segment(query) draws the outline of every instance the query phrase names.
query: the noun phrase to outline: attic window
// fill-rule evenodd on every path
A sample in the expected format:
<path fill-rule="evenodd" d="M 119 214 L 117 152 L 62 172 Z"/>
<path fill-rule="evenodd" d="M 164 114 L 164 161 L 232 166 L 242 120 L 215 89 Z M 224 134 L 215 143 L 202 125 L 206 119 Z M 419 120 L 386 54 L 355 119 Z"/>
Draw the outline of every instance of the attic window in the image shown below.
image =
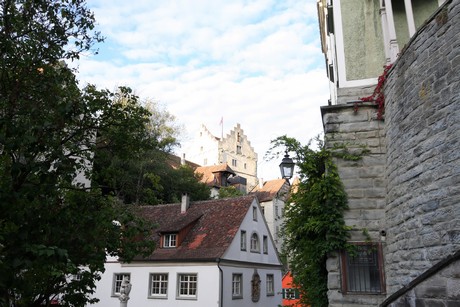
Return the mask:
<path fill-rule="evenodd" d="M 163 247 L 165 248 L 169 248 L 176 247 L 177 245 L 177 235 L 175 234 L 166 234 L 164 235 L 163 236 Z"/>
<path fill-rule="evenodd" d="M 257 234 L 258 233 L 253 233 L 251 237 L 251 244 L 250 248 L 251 252 L 255 252 L 259 253 L 260 251 L 260 247 L 259 238 Z"/>

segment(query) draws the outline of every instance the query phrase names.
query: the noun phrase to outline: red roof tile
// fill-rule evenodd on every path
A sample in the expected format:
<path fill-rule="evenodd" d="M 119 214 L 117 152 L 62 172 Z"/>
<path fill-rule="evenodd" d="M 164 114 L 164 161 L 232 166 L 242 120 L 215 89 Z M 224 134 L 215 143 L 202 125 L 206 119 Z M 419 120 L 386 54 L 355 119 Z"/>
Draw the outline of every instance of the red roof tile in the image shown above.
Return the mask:
<path fill-rule="evenodd" d="M 285 189 L 288 187 L 284 185 L 288 184 L 287 183 L 285 179 L 274 179 L 276 180 L 271 180 L 264 183 L 262 187 L 257 186 L 252 194 L 256 194 L 260 202 L 270 201 L 271 200 L 276 197 L 279 192 L 284 188 Z"/>
<path fill-rule="evenodd" d="M 153 223 L 159 225 L 152 237 L 156 244 L 156 248 L 152 254 L 144 260 L 158 261 L 197 260 L 214 260 L 222 257 L 230 245 L 251 205 L 254 200 L 254 196 L 242 196 L 242 197 L 196 202 L 191 202 L 189 207 L 185 213 L 181 213 L 181 204 L 174 204 L 150 206 L 143 206 L 140 208 L 142 216 Z M 173 248 L 162 248 L 160 245 L 160 233 L 179 233 L 185 229 L 187 229 L 179 247 Z"/>

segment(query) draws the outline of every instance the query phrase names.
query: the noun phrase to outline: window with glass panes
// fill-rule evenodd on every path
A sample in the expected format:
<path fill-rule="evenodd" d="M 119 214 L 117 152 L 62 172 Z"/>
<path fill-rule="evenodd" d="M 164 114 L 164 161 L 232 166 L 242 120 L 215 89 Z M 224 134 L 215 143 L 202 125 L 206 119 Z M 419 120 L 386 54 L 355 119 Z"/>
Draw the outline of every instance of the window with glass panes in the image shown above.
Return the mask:
<path fill-rule="evenodd" d="M 187 298 L 195 298 L 197 294 L 197 274 L 179 274 L 178 277 L 178 297 Z"/>
<path fill-rule="evenodd" d="M 242 298 L 242 274 L 233 274 L 232 277 L 232 297 L 235 298 Z"/>
<path fill-rule="evenodd" d="M 267 274 L 266 277 L 266 291 L 267 295 L 274 295 L 274 275 L 272 274 Z"/>
<path fill-rule="evenodd" d="M 176 247 L 177 241 L 177 235 L 175 234 L 165 234 L 163 238 L 163 247 Z"/>
<path fill-rule="evenodd" d="M 114 276 L 113 280 L 112 295 L 116 296 L 121 294 L 120 293 L 121 285 L 124 277 L 126 277 L 128 279 L 130 278 L 130 274 L 128 273 L 115 273 Z"/>
<path fill-rule="evenodd" d="M 255 233 L 253 233 L 251 237 L 250 248 L 251 252 L 260 252 L 259 238 L 257 234 Z"/>
<path fill-rule="evenodd" d="M 160 273 L 153 273 L 151 274 L 150 275 L 150 296 L 160 296 L 164 297 L 167 295 L 168 283 L 168 274 Z"/>
<path fill-rule="evenodd" d="M 242 251 L 246 251 L 247 249 L 247 242 L 246 231 L 242 230 L 241 229 L 240 238 L 240 243 L 241 249 Z"/>

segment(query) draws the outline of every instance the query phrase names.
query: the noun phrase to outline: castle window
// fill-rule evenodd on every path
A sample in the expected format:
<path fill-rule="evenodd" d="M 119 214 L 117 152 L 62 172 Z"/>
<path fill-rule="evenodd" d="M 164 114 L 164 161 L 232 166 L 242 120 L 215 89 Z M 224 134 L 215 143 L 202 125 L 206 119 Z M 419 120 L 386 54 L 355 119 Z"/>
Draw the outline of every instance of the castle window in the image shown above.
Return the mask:
<path fill-rule="evenodd" d="M 242 154 L 242 148 L 239 144 L 238 146 L 237 144 L 236 149 L 237 154 Z"/>
<path fill-rule="evenodd" d="M 232 159 L 232 166 L 236 167 L 237 165 L 237 160 L 236 159 Z"/>
<path fill-rule="evenodd" d="M 368 293 L 377 294 L 384 293 L 384 278 L 382 262 L 382 255 L 381 244 L 360 243 L 355 245 L 355 250 L 349 252 L 347 251 L 343 251 L 341 256 L 342 260 L 342 291 L 345 293 Z"/>

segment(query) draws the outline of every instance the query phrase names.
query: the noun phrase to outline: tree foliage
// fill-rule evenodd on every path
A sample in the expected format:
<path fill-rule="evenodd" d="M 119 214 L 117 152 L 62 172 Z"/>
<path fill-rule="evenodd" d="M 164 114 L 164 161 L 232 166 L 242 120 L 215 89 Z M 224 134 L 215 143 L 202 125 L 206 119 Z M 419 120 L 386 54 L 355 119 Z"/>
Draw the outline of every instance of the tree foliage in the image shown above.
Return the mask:
<path fill-rule="evenodd" d="M 283 136 L 272 141 L 271 153 L 277 155 L 276 148 L 286 149 L 293 155 L 300 178 L 300 182 L 296 188 L 296 192 L 292 193 L 285 208 L 284 243 L 285 252 L 288 257 L 290 267 L 293 273 L 294 281 L 301 289 L 303 303 L 316 307 L 328 306 L 327 291 L 327 276 L 326 261 L 329 253 L 346 248 L 349 234 L 342 215 L 347 208 L 347 196 L 338 174 L 337 168 L 333 161 L 334 151 L 326 148 L 321 140 L 317 139 L 319 148 L 315 150 L 310 143 L 303 145 L 295 139 Z"/>
<path fill-rule="evenodd" d="M 228 186 L 226 187 L 222 187 L 219 189 L 218 196 L 219 199 L 232 197 L 236 197 L 244 195 L 244 193 L 239 190 L 234 186 Z"/>
<path fill-rule="evenodd" d="M 188 193 L 192 200 L 207 200 L 210 195 L 210 190 L 205 184 L 200 182 L 197 176 L 190 167 L 177 165 L 170 153 L 178 144 L 177 137 L 181 129 L 175 123 L 175 117 L 168 112 L 159 108 L 156 104 L 148 101 L 144 103 L 150 112 L 147 124 L 147 135 L 144 139 L 147 143 L 143 150 L 136 155 L 122 156 L 106 147 L 99 148 L 96 152 L 95 163 L 95 168 L 97 175 L 95 179 L 103 189 L 104 193 L 114 195 L 127 204 L 145 204 L 154 205 L 162 203 L 169 203 L 178 202 L 181 198 L 182 193 Z M 126 98 L 119 98 L 120 103 L 126 106 Z M 112 136 L 104 138 L 110 140 Z M 115 135 L 120 134 L 115 131 Z"/>
<path fill-rule="evenodd" d="M 93 179 L 92 163 L 96 150 L 105 150 L 119 157 L 135 157 L 149 146 L 147 125 L 150 112 L 139 105 L 138 98 L 126 87 L 115 93 L 101 91 L 90 85 L 81 90 L 72 71 L 61 60 L 76 60 L 81 53 L 90 50 L 94 42 L 102 41 L 100 35 L 94 32 L 94 18 L 83 0 L 5 0 L 0 3 L 0 302 L 1 306 L 37 306 L 50 305 L 51 299 L 60 297 L 64 306 L 82 306 L 91 299 L 95 283 L 104 267 L 106 252 L 129 261 L 134 255 L 151 252 L 152 244 L 132 239 L 148 233 L 151 227 L 135 216 L 130 207 L 124 205 L 112 196 L 103 194 L 96 184 L 89 186 L 82 178 Z M 121 95 L 126 103 L 118 103 Z M 82 278 L 73 279 L 74 274 Z"/>

